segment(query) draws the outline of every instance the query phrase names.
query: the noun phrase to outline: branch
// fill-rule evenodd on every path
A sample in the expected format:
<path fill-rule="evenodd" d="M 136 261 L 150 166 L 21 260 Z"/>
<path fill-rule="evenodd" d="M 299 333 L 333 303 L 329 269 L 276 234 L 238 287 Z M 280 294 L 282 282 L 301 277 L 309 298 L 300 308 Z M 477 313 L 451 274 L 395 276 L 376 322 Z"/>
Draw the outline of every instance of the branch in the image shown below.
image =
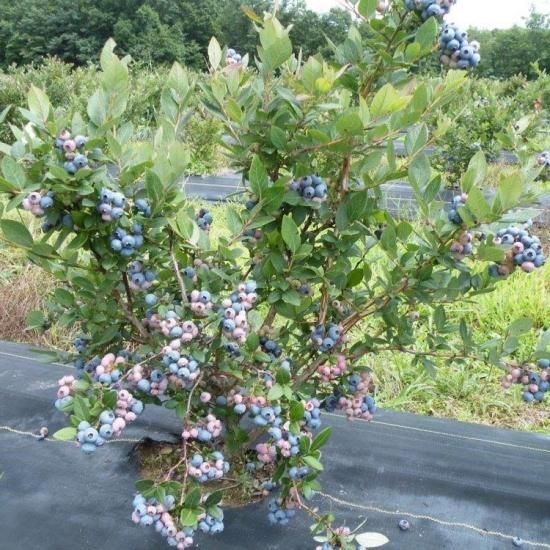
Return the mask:
<path fill-rule="evenodd" d="M 133 306 L 131 290 L 129 284 L 127 273 L 128 272 L 123 272 L 123 280 L 126 292 L 127 301 L 129 309 L 133 311 Z"/>
<path fill-rule="evenodd" d="M 183 278 L 175 255 L 174 246 L 175 240 L 174 242 L 173 234 L 171 234 L 170 239 L 170 256 L 172 264 L 180 289 L 183 304 L 187 304 L 188 300 L 185 282 Z"/>

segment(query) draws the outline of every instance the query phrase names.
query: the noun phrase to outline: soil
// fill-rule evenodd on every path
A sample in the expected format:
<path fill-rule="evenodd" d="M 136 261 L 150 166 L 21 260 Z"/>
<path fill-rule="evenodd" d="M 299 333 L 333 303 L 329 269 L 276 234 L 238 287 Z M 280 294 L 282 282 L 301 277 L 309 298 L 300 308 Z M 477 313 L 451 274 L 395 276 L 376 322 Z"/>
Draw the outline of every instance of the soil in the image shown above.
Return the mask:
<path fill-rule="evenodd" d="M 255 462 L 255 454 L 252 450 L 243 457 L 234 457 L 231 461 L 231 470 L 229 476 L 212 482 L 201 484 L 204 493 L 212 493 L 219 490 L 224 490 L 224 496 L 221 505 L 232 508 L 240 507 L 261 501 L 270 494 L 267 490 L 261 488 L 262 483 L 271 479 L 273 469 L 267 466 L 259 470 L 247 471 L 244 465 L 248 462 Z M 180 459 L 181 445 L 168 442 L 161 442 L 146 438 L 133 449 L 138 461 L 140 479 L 155 480 L 161 481 L 166 474 Z M 176 469 L 171 479 L 177 481 L 183 480 L 185 470 L 183 466 Z"/>

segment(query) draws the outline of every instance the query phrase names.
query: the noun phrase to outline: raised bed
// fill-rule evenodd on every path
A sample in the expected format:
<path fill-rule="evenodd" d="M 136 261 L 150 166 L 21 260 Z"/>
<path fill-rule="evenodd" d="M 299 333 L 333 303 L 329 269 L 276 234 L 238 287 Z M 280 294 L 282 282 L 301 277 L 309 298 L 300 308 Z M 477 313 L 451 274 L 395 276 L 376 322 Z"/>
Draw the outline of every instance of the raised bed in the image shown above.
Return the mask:
<path fill-rule="evenodd" d="M 334 426 L 334 435 L 325 452 L 326 470 L 322 478 L 324 490 L 315 502 L 353 527 L 367 517 L 365 530 L 382 532 L 390 538 L 387 550 L 435 550 L 465 548 L 480 550 L 511 548 L 514 535 L 536 544 L 524 548 L 550 548 L 550 477 L 547 469 L 550 458 L 550 437 L 386 411 L 380 412 L 373 423 L 349 423 L 338 415 L 325 415 L 326 422 Z M 63 425 L 63 416 L 51 406 L 57 380 L 70 367 L 43 364 L 20 345 L 0 343 L 0 472 L 4 472 L 0 484 L 0 549 L 5 550 L 142 550 L 165 547 L 152 529 L 134 527 L 130 520 L 133 483 L 138 475 L 132 452 L 135 442 L 146 434 L 160 440 L 169 439 L 180 430 L 172 417 L 151 409 L 125 432 L 126 441 L 108 444 L 92 457 L 86 456 L 71 443 L 35 439 L 30 434 L 47 424 L 51 433 Z M 226 511 L 226 532 L 216 537 L 199 537 L 200 547 L 206 550 L 304 550 L 314 547 L 308 532 L 309 518 L 300 514 L 288 528 L 273 527 L 268 523 L 264 504 Z M 407 518 L 413 527 L 407 533 L 397 529 L 397 520 Z"/>

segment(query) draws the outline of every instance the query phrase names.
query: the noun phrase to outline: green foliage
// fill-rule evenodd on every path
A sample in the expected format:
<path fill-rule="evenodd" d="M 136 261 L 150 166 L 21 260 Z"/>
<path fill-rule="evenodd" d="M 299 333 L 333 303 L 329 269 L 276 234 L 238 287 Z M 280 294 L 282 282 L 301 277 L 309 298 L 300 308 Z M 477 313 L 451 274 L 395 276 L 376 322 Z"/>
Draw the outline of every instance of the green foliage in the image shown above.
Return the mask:
<path fill-rule="evenodd" d="M 115 54 L 115 42 L 108 39 L 101 54 L 96 88 L 81 112 L 55 109 L 42 89 L 30 87 L 27 107 L 19 110 L 26 129 L 12 127 L 16 142 L 3 145 L 1 191 L 8 201 L 6 212 L 22 206 L 47 221 L 37 239 L 18 221 L 2 216 L 0 240 L 25 250 L 29 260 L 65 283 L 50 294 L 47 321 L 81 327 L 87 344 L 80 349 L 81 379 L 67 387 L 71 399 L 58 402 L 75 429 L 83 420 L 99 428 L 101 411 L 117 408 L 129 399 L 112 379 L 101 379 L 121 351 L 122 385 L 149 405 L 162 405 L 175 412 L 185 428 L 213 422 L 208 413 L 220 417 L 225 429 L 208 442 L 185 437 L 173 466 L 162 483 L 140 482 L 139 489 L 161 501 L 167 493 L 173 495 L 179 526 L 195 527 L 206 506 L 210 514 L 219 514 L 215 498 L 207 499 L 192 473 L 188 450 L 213 455 L 219 449 L 246 464 L 248 449 L 265 437 L 275 446 L 275 470 L 267 472 L 279 485 L 283 505 L 302 505 L 295 492 L 308 499 L 320 486 L 317 476 L 323 470 L 321 450 L 331 432 L 314 433 L 320 401 L 332 398 L 348 399 L 347 415 L 369 418 L 373 405 L 369 398 L 367 359 L 390 350 L 409 355 L 431 373 L 438 359 L 461 366 L 474 359 L 499 366 L 518 346 L 517 336 L 528 328 L 525 321 L 514 323 L 505 333 L 480 342 L 465 319 L 447 315 L 448 306 L 496 290 L 485 264 L 507 253 L 494 244 L 493 227 L 512 208 L 535 198 L 541 173 L 532 159 L 514 169 L 496 195 L 487 199 L 481 191 L 488 170 L 483 152 L 473 156 L 460 182 L 469 196 L 460 207 L 460 225 L 452 224 L 437 198 L 443 181 L 425 151 L 432 138 L 427 121 L 434 111 L 446 109 L 464 88 L 467 74 L 451 70 L 442 80 L 415 85 L 412 67 L 431 51 L 439 30 L 433 19 L 414 29 L 416 18 L 396 2 L 383 16 L 371 21 L 369 41 L 353 26 L 342 43 L 333 47 L 333 64 L 318 55 L 304 59 L 294 54 L 289 26 L 269 14 L 256 21 L 259 37 L 256 66 L 222 64 L 226 51 L 209 39 L 210 75 L 199 80 L 176 63 L 164 77 L 149 140 L 139 140 L 128 112 L 132 99 L 129 59 Z M 209 232 L 208 212 L 197 210 L 184 196 L 182 184 L 193 153 L 182 139 L 192 118 L 203 109 L 218 123 L 226 154 L 243 175 L 247 204 L 237 203 L 226 212 L 227 228 L 215 235 Z M 380 186 L 403 177 L 410 181 L 425 223 L 416 226 L 392 216 L 381 202 Z M 167 344 L 196 359 L 201 373 L 184 382 L 187 373 L 168 374 Z M 482 226 L 487 241 L 467 259 L 458 257 L 453 245 Z M 217 395 L 233 398 L 236 392 L 248 399 L 254 430 L 233 407 L 210 400 Z M 154 271 L 153 306 L 131 276 L 140 267 Z M 148 377 L 154 369 L 167 381 L 161 392 L 136 382 L 139 369 Z M 347 367 L 332 379 L 323 377 L 319 369 L 343 360 Z M 211 17 L 187 2 L 188 15 L 207 27 Z M 260 397 L 274 409 L 258 419 L 251 405 Z M 283 432 L 298 452 L 277 452 Z M 405 134 L 406 157 L 396 158 L 395 142 Z M 418 306 L 427 309 L 423 324 L 417 323 L 409 314 Z M 280 438 L 268 431 L 273 417 L 280 417 Z M 35 193 L 52 200 L 40 210 L 34 207 Z M 363 381 L 355 393 L 348 377 L 353 373 Z M 115 195 L 119 216 L 104 209 Z M 167 16 L 185 5 L 175 2 L 164 6 Z M 332 517 L 315 515 L 318 526 L 328 527 Z M 239 324 L 227 329 L 222 318 L 233 316 Z M 297 191 L 300 179 L 316 196 Z M 58 433 L 58 438 L 73 438 L 74 429 Z M 67 133 L 89 138 L 72 143 Z M 307 472 L 298 478 L 290 472 L 299 467 Z M 361 3 L 368 16 L 374 3 Z M 377 321 L 381 330 L 364 330 Z M 129 264 L 130 256 L 144 264 Z"/>

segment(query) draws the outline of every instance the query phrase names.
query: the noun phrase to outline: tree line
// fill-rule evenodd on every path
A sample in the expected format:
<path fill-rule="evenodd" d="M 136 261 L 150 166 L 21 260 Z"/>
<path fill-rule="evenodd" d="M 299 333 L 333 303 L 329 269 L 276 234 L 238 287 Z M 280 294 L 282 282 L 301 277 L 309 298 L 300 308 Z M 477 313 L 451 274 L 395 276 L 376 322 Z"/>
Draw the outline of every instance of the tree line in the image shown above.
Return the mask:
<path fill-rule="evenodd" d="M 17 0 L 0 0 L 0 67 L 34 63 L 47 56 L 54 56 L 68 63 L 82 65 L 95 61 L 105 41 L 111 36 L 115 39 L 121 51 L 139 61 L 152 64 L 172 63 L 177 60 L 188 66 L 201 70 L 205 68 L 207 47 L 211 36 L 215 35 L 225 44 L 242 54 L 255 52 L 256 36 L 253 24 L 240 7 L 243 2 L 258 14 L 273 8 L 273 0 Z M 528 77 L 537 76 L 531 64 L 538 61 L 540 69 L 550 72 L 550 20 L 548 16 L 533 11 L 525 27 L 491 31 L 471 30 L 471 35 L 482 42 L 482 63 L 479 69 L 480 75 L 504 78 L 520 73 Z M 342 8 L 334 8 L 328 13 L 320 14 L 308 9 L 304 0 L 281 0 L 278 18 L 286 25 L 292 24 L 291 37 L 297 51 L 301 49 L 305 57 L 320 51 L 326 55 L 330 54 L 329 40 L 337 44 L 344 40 L 352 21 L 351 14 Z"/>

